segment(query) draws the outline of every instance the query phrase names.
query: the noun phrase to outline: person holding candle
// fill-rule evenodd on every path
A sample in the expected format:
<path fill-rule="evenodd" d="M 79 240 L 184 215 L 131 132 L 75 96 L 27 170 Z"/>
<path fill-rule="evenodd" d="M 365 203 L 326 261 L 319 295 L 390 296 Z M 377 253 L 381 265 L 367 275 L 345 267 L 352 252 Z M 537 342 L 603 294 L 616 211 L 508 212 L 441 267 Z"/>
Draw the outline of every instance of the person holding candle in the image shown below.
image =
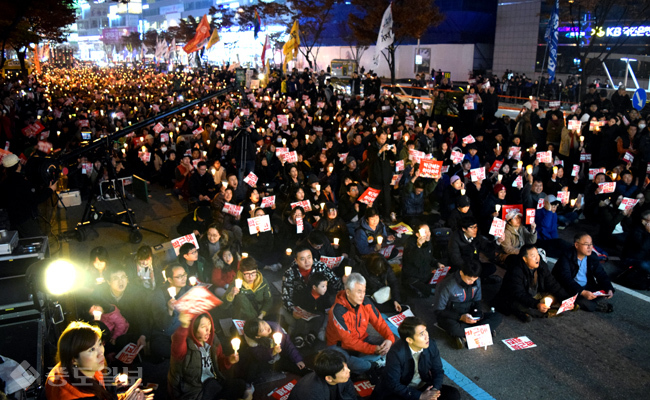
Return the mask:
<path fill-rule="evenodd" d="M 462 195 L 456 198 L 455 203 L 456 207 L 448 213 L 446 224 L 452 231 L 458 230 L 459 222 L 462 218 L 469 217 L 473 217 L 474 215 L 472 210 L 470 197 L 466 195 Z"/>
<path fill-rule="evenodd" d="M 173 264 L 165 268 L 166 283 L 155 290 L 151 302 L 151 330 L 150 351 L 154 359 L 168 359 L 170 355 L 171 336 L 178 327 L 180 323 L 178 319 L 179 314 L 174 307 L 176 300 L 184 295 L 191 287 L 188 283 L 188 274 L 184 267 L 176 264 Z"/>
<path fill-rule="evenodd" d="M 135 283 L 147 290 L 153 291 L 156 287 L 164 282 L 164 279 L 162 275 L 162 268 L 153 266 L 153 256 L 152 247 L 145 245 L 138 248 L 134 259 L 136 280 Z"/>
<path fill-rule="evenodd" d="M 351 245 L 348 230 L 346 224 L 340 216 L 339 217 L 337 206 L 333 203 L 330 202 L 325 204 L 323 219 L 322 217 L 316 225 L 316 230 L 324 233 L 334 249 L 336 255 L 349 254 Z"/>
<path fill-rule="evenodd" d="M 242 345 L 240 351 L 241 363 L 238 367 L 238 375 L 244 376 L 245 381 L 255 384 L 266 381 L 273 372 L 289 372 L 300 376 L 305 375 L 308 371 L 301 355 L 294 345 L 289 335 L 282 333 L 282 329 L 278 323 L 256 318 L 246 320 Z"/>
<path fill-rule="evenodd" d="M 433 288 L 430 282 L 433 274 L 437 269 L 444 268 L 444 265 L 437 261 L 434 255 L 434 247 L 431 241 L 431 232 L 428 225 L 422 223 L 414 226 L 416 229 L 414 235 L 409 236 L 406 242 L 402 263 L 402 273 L 401 277 L 402 285 L 406 290 L 406 293 L 419 297 L 429 297 L 433 292 Z"/>
<path fill-rule="evenodd" d="M 187 272 L 189 276 L 194 276 L 201 282 L 207 283 L 210 282 L 213 267 L 212 262 L 207 260 L 200 255 L 195 245 L 191 242 L 187 242 L 182 245 L 179 250 L 179 254 L 177 258 L 178 262 Z"/>
<path fill-rule="evenodd" d="M 204 161 L 200 161 L 197 165 L 196 170 L 189 178 L 189 192 L 190 200 L 198 202 L 203 201 L 211 201 L 217 193 L 218 191 L 212 175 L 208 173 L 208 164 Z"/>
<path fill-rule="evenodd" d="M 397 158 L 397 150 L 395 146 L 387 144 L 387 133 L 380 130 L 375 135 L 376 140 L 372 141 L 367 150 L 368 180 L 370 186 L 381 191 L 376 201 L 375 206 L 381 208 L 381 213 L 384 218 L 388 218 L 391 210 L 391 196 L 390 183 L 392 178 L 394 166 L 392 165 Z"/>
<path fill-rule="evenodd" d="M 554 258 L 558 258 L 561 254 L 571 247 L 569 243 L 559 237 L 558 232 L 558 221 L 557 210 L 561 203 L 554 195 L 547 195 L 544 202 L 544 207 L 536 210 L 535 220 L 537 228 L 537 247 L 544 249 L 547 255 Z"/>
<path fill-rule="evenodd" d="M 459 229 L 451 234 L 448 245 L 449 262 L 451 269 L 448 275 L 456 271 L 460 270 L 463 266 L 472 262 L 480 262 L 480 253 L 483 253 L 488 259 L 492 260 L 496 255 L 497 248 L 494 242 L 490 242 L 478 234 L 478 225 L 476 219 L 472 217 L 467 217 L 460 220 Z M 496 270 L 496 265 L 491 262 L 481 263 L 481 277 L 486 284 L 496 284 L 500 283 L 500 279 L 497 275 L 493 275 Z"/>
<path fill-rule="evenodd" d="M 242 399 L 252 400 L 253 391 L 242 379 L 226 378 L 224 372 L 239 362 L 239 354 L 225 355 L 220 342 L 213 329 L 214 325 L 211 316 L 207 313 L 195 316 L 183 312 L 179 317 L 180 325 L 172 336 L 170 365 L 167 377 L 168 386 L 174 399 L 181 400 L 198 399 L 225 399 L 229 400 Z"/>
<path fill-rule="evenodd" d="M 221 249 L 213 260 L 215 263 L 215 268 L 213 269 L 211 282 L 215 287 L 214 292 L 220 299 L 224 296 L 228 288 L 232 285 L 237 274 L 237 269 L 240 257 L 238 253 L 233 248 L 228 246 Z"/>
<path fill-rule="evenodd" d="M 519 251 L 524 245 L 531 244 L 535 244 L 537 240 L 536 226 L 535 221 L 532 221 L 529 230 L 523 223 L 523 214 L 517 209 L 511 209 L 506 215 L 505 220 L 507 221 L 504 233 L 504 238 L 500 245 L 500 251 L 497 258 L 508 267 L 510 266 L 508 259 L 515 255 L 519 255 Z"/>
<path fill-rule="evenodd" d="M 116 388 L 113 386 L 105 387 L 103 371 L 107 368 L 102 341 L 102 333 L 100 329 L 80 321 L 70 323 L 61 335 L 58 341 L 56 358 L 58 362 L 54 368 L 49 372 L 45 385 L 45 397 L 49 400 L 71 400 L 83 398 L 107 400 L 153 400 L 151 389 L 138 389 L 142 379 L 138 379 L 125 393 L 117 394 L 108 390 Z"/>
<path fill-rule="evenodd" d="M 360 226 L 356 231 L 354 237 L 354 241 L 357 251 L 362 255 L 378 252 L 382 247 L 383 239 L 387 239 L 387 241 L 394 241 L 395 239 L 393 235 L 388 235 L 386 227 L 381 221 L 379 214 L 376 208 L 372 207 L 367 207 L 364 218 L 361 222 Z M 390 259 L 396 257 L 398 252 L 397 248 L 395 247 L 392 253 L 386 258 Z"/>
<path fill-rule="evenodd" d="M 223 299 L 225 307 L 232 307 L 231 318 L 245 320 L 255 318 L 263 319 L 270 311 L 273 302 L 269 285 L 258 269 L 258 265 L 253 257 L 246 257 L 241 260 L 239 264 L 239 269 L 235 279 L 241 279 L 242 284 L 240 288 L 235 285 L 229 286 Z"/>
<path fill-rule="evenodd" d="M 534 244 L 525 244 L 520 249 L 515 261 L 505 275 L 503 284 L 495 302 L 499 309 L 505 314 L 512 314 L 523 322 L 531 322 L 533 318 L 542 318 L 554 315 L 550 310 L 553 304 L 559 306 L 561 302 L 571 296 L 559 284 L 551 273 L 546 263 L 541 257 Z"/>

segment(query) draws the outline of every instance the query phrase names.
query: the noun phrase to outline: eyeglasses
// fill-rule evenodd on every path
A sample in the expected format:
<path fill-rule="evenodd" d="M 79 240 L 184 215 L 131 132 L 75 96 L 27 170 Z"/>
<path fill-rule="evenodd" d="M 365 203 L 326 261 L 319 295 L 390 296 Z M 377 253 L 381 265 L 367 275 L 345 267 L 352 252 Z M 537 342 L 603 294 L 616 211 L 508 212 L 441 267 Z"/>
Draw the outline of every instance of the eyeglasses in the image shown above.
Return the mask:
<path fill-rule="evenodd" d="M 593 247 L 593 243 L 580 243 L 578 242 L 579 245 L 587 247 Z"/>
<path fill-rule="evenodd" d="M 180 279 L 187 278 L 188 275 L 186 274 L 181 274 L 183 275 L 173 276 L 174 279 Z"/>
<path fill-rule="evenodd" d="M 193 249 L 189 251 L 188 254 L 193 254 L 191 255 L 196 254 L 198 253 L 198 250 L 197 249 Z"/>
<path fill-rule="evenodd" d="M 245 272 L 241 274 L 244 276 L 253 276 L 257 275 L 257 271 L 249 271 L 251 272 Z"/>

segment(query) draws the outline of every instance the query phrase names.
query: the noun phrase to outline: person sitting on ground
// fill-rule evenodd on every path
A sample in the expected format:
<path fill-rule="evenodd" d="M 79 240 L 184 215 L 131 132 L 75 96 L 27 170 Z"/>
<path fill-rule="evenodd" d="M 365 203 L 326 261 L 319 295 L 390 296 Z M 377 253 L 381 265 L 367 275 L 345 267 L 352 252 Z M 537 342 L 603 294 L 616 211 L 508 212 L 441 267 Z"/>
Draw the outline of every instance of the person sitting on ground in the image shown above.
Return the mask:
<path fill-rule="evenodd" d="M 314 370 L 299 380 L 290 393 L 288 400 L 302 400 L 306 399 L 315 400 L 354 400 L 358 399 L 358 394 L 353 384 L 350 379 L 350 371 L 343 355 L 338 351 L 331 349 L 325 349 L 318 353 L 314 361 Z"/>
<path fill-rule="evenodd" d="M 372 400 L 394 400 L 398 399 L 407 400 L 427 400 L 431 399 L 448 400 L 460 400 L 460 392 L 456 388 L 443 384 L 444 372 L 439 352 L 435 342 L 430 338 L 425 320 L 415 317 L 406 317 L 398 329 L 400 339 L 391 348 L 387 356 L 386 365 L 380 382 L 373 391 Z"/>
<path fill-rule="evenodd" d="M 212 214 L 209 205 L 201 205 L 183 217 L 183 218 L 177 228 L 177 231 L 181 236 L 194 234 L 198 240 L 203 233 L 205 233 L 212 222 Z"/>
<path fill-rule="evenodd" d="M 553 195 L 547 195 L 544 200 L 544 207 L 536 210 L 535 222 L 538 234 L 537 247 L 545 250 L 548 256 L 556 258 L 570 249 L 571 245 L 559 237 L 558 232 L 558 222 L 557 209 L 561 202 Z"/>
<path fill-rule="evenodd" d="M 345 285 L 345 290 L 338 293 L 334 305 L 329 312 L 326 332 L 327 344 L 346 356 L 346 361 L 354 374 L 362 374 L 372 369 L 374 374 L 383 364 L 384 358 L 395 341 L 395 337 L 377 309 L 371 301 L 365 297 L 366 289 L 366 280 L 360 273 L 352 273 L 347 278 Z M 379 333 L 380 337 L 370 337 L 367 330 L 369 324 Z"/>
<path fill-rule="evenodd" d="M 466 217 L 475 217 L 471 209 L 470 210 L 471 203 L 470 199 L 467 195 L 462 195 L 456 198 L 455 203 L 456 207 L 448 213 L 446 224 L 452 231 L 459 229 L 460 220 Z"/>
<path fill-rule="evenodd" d="M 217 189 L 213 177 L 208 171 L 208 167 L 206 161 L 199 161 L 195 170 L 189 178 L 189 192 L 190 200 L 198 202 L 205 201 L 211 201 L 217 193 Z"/>
<path fill-rule="evenodd" d="M 456 347 L 461 350 L 466 345 L 465 334 L 465 328 L 480 325 L 488 324 L 493 334 L 503 318 L 497 313 L 484 313 L 481 309 L 480 302 L 482 298 L 481 283 L 479 276 L 481 275 L 481 264 L 471 261 L 462 265 L 461 269 L 449 274 L 437 287 L 433 306 L 439 326 L 454 338 Z"/>
<path fill-rule="evenodd" d="M 496 246 L 478 234 L 478 225 L 476 219 L 471 217 L 461 219 L 459 226 L 461 228 L 452 233 L 448 246 L 449 260 L 451 268 L 450 272 L 459 271 L 463 266 L 473 262 L 480 262 L 480 253 L 484 253 L 489 259 L 493 258 L 496 254 Z M 496 283 L 500 282 L 500 278 L 494 274 L 497 266 L 492 263 L 481 263 L 481 277 L 486 281 L 483 283 Z M 497 244 L 501 242 L 497 241 Z"/>
<path fill-rule="evenodd" d="M 546 263 L 541 258 L 534 244 L 525 244 L 520 250 L 516 260 L 512 262 L 512 267 L 506 274 L 497 301 L 501 306 L 500 310 L 507 314 L 512 313 L 523 322 L 532 322 L 532 317 L 543 318 L 554 314 L 548 312 L 554 302 L 557 306 L 570 296 L 559 284 L 550 272 Z"/>
<path fill-rule="evenodd" d="M 80 321 L 72 321 L 63 332 L 58 341 L 56 358 L 58 362 L 54 368 L 49 372 L 45 386 L 45 397 L 49 400 L 68 400 L 86 398 L 113 400 L 153 400 L 151 389 L 142 390 L 138 388 L 142 380 L 138 379 L 125 393 L 117 394 L 108 391 L 105 386 L 103 372 L 106 368 L 104 353 L 104 347 L 102 343 L 102 332 L 99 328 Z"/>
<path fill-rule="evenodd" d="M 432 286 L 430 283 L 433 275 L 437 269 L 444 268 L 444 265 L 438 262 L 433 255 L 433 245 L 431 241 L 431 234 L 429 226 L 426 224 L 415 225 L 415 232 L 407 240 L 403 254 L 401 279 L 403 287 L 407 289 L 409 293 L 418 297 L 429 297 L 433 290 Z"/>
<path fill-rule="evenodd" d="M 593 251 L 593 244 L 592 237 L 583 231 L 574 235 L 574 248 L 561 256 L 553 268 L 553 275 L 562 287 L 571 295 L 579 294 L 575 302 L 581 309 L 591 312 L 595 311 L 608 313 L 613 311 L 613 305 L 603 300 L 613 298 L 614 290 L 611 281 Z"/>
<path fill-rule="evenodd" d="M 212 283 L 215 287 L 214 292 L 220 299 L 224 296 L 228 288 L 232 285 L 237 274 L 237 270 L 240 258 L 239 254 L 233 251 L 231 247 L 223 247 L 215 256 L 214 260 L 215 264 L 212 274 Z"/>
<path fill-rule="evenodd" d="M 241 260 L 239 264 L 239 271 L 237 272 L 236 279 L 242 279 L 242 285 L 240 289 L 235 285 L 230 285 L 224 297 L 225 305 L 227 306 L 232 305 L 232 317 L 236 319 L 245 320 L 256 318 L 262 319 L 269 313 L 273 302 L 269 285 L 260 272 L 259 272 L 257 263 L 253 258 L 248 257 Z"/>
<path fill-rule="evenodd" d="M 238 369 L 247 382 L 256 383 L 267 380 L 273 372 L 288 372 L 301 376 L 308 372 L 302 357 L 287 334 L 283 334 L 280 325 L 275 322 L 267 321 L 257 318 L 246 320 L 244 327 L 244 336 L 240 352 L 241 364 Z M 274 342 L 274 333 L 280 333 L 282 337 L 279 344 Z"/>
<path fill-rule="evenodd" d="M 199 255 L 198 250 L 193 243 L 187 242 L 180 247 L 177 259 L 179 264 L 184 267 L 189 277 L 195 277 L 199 281 L 205 283 L 209 283 L 212 275 L 212 263 Z"/>
<path fill-rule="evenodd" d="M 395 240 L 394 236 L 388 234 L 386 227 L 381 221 L 378 211 L 373 207 L 368 207 L 366 210 L 365 215 L 355 233 L 354 240 L 356 248 L 361 255 L 364 255 L 379 252 L 383 246 L 387 246 L 389 241 L 391 242 Z M 387 258 L 391 259 L 397 256 L 398 251 L 395 246 L 392 253 Z M 377 238 L 382 237 L 382 239 Z"/>
<path fill-rule="evenodd" d="M 327 322 L 327 312 L 334 302 L 334 295 L 328 291 L 328 281 L 326 276 L 321 273 L 314 273 L 309 276 L 308 285 L 300 290 L 294 292 L 294 305 L 311 314 L 309 319 L 304 317 L 300 319 L 296 320 L 296 325 L 293 331 L 294 342 L 299 349 L 305 345 L 312 346 L 317 338 L 325 343 L 325 330 Z"/>
<path fill-rule="evenodd" d="M 341 281 L 327 265 L 319 261 L 315 261 L 310 249 L 304 245 L 295 247 L 294 253 L 294 259 L 289 267 L 284 273 L 282 287 L 282 296 L 283 306 L 280 311 L 281 318 L 287 326 L 288 333 L 292 334 L 298 320 L 302 318 L 301 314 L 296 312 L 294 300 L 295 293 L 309 288 L 309 277 L 315 273 L 319 273 L 325 276 L 328 282 L 328 289 L 335 293 L 343 288 Z"/>
<path fill-rule="evenodd" d="M 162 275 L 162 269 L 154 267 L 153 262 L 153 253 L 151 247 L 145 245 L 138 248 L 135 258 L 136 276 L 136 283 L 145 289 L 150 290 L 155 290 L 156 286 L 164 283 L 164 279 Z"/>
<path fill-rule="evenodd" d="M 383 313 L 400 313 L 402 310 L 399 283 L 391 266 L 384 257 L 375 253 L 363 256 L 362 261 L 357 270 L 363 275 L 366 280 L 366 289 L 378 310 Z"/>
<path fill-rule="evenodd" d="M 179 317 L 180 325 L 172 336 L 171 347 L 171 360 L 167 380 L 170 393 L 174 399 L 225 399 L 229 400 L 240 399 L 252 399 L 252 390 L 248 388 L 243 380 L 230 378 L 226 379 L 222 372 L 239 362 L 239 354 L 235 353 L 227 357 L 223 352 L 221 344 L 213 329 L 214 324 L 209 314 L 202 314 L 194 317 L 183 312 Z"/>
<path fill-rule="evenodd" d="M 506 215 L 506 219 L 507 223 L 504 232 L 504 238 L 500 246 L 500 252 L 498 259 L 508 267 L 510 266 L 507 261 L 507 260 L 511 255 L 517 258 L 519 254 L 519 250 L 525 245 L 530 244 L 535 244 L 537 240 L 536 224 L 533 220 L 530 226 L 530 231 L 522 222 L 523 215 L 516 209 L 511 209 Z"/>
<path fill-rule="evenodd" d="M 181 265 L 169 265 L 165 270 L 165 275 L 168 281 L 154 291 L 151 306 L 151 330 L 150 351 L 153 356 L 160 359 L 168 359 L 170 355 L 171 336 L 179 326 L 178 313 L 174 306 L 177 300 L 185 294 L 192 287 L 186 284 L 188 276 L 186 271 Z"/>

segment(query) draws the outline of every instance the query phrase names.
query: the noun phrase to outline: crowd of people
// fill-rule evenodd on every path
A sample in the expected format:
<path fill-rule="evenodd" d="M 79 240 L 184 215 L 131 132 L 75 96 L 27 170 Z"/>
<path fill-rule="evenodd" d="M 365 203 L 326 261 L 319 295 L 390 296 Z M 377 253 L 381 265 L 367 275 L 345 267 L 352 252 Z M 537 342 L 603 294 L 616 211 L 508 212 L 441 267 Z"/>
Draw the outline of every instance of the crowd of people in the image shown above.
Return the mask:
<path fill-rule="evenodd" d="M 178 235 L 195 235 L 199 245 L 184 243 L 173 262 L 155 263 L 151 247 L 143 245 L 132 258 L 97 247 L 90 252 L 85 289 L 79 296 L 79 318 L 60 336 L 57 367 L 48 376 L 47 396 L 51 399 L 87 397 L 112 398 L 99 371 L 112 364 L 123 347 L 135 342 L 151 360 L 170 363 L 167 384 L 172 399 L 251 398 L 255 385 L 281 371 L 301 377 L 289 398 L 353 399 L 357 396 L 349 378 L 368 379 L 376 386 L 373 399 L 457 399 L 459 390 L 442 384 L 444 374 L 435 342 L 430 340 L 425 320 L 409 316 L 397 328 L 386 317 L 405 311 L 408 299 L 432 297 L 434 317 L 459 349 L 466 347 L 465 328 L 488 324 L 493 336 L 505 314 L 525 322 L 555 316 L 563 301 L 576 295 L 574 309 L 612 313 L 613 284 L 598 259 L 620 254 L 622 268 L 633 267 L 645 277 L 649 274 L 650 211 L 646 205 L 650 138 L 644 114 L 635 111 L 623 87 L 614 100 L 593 88 L 571 109 L 530 97 L 515 118 L 497 117 L 498 102 L 493 85 L 479 77 L 457 104 L 459 116 L 448 114 L 450 99 L 444 91 L 430 93 L 431 103 L 403 101 L 381 88 L 373 74 L 353 78 L 351 94 L 335 90 L 328 76 L 294 69 L 287 76 L 273 71 L 263 88 L 221 95 L 123 136 L 113 134 L 186 102 L 204 97 L 236 79 L 235 71 L 226 67 L 160 72 L 153 67 L 49 69 L 42 76 L 4 81 L 0 142 L 6 142 L 0 191 L 0 206 L 7 211 L 9 226 L 26 238 L 44 232 L 37 215 L 40 204 L 62 188 L 80 191 L 82 197 L 101 196 L 101 182 L 137 175 L 172 192 L 189 211 L 177 226 Z M 59 182 L 43 181 L 39 167 L 46 156 L 59 157 L 103 136 L 109 138 L 108 159 L 103 152 L 83 153 L 69 164 Z M 206 286 L 223 304 L 208 313 L 193 315 L 176 310 L 177 301 L 197 284 Z M 282 272 L 280 310 L 276 308 L 269 273 Z M 133 386 L 119 398 L 144 399 L 152 395 Z M 243 320 L 242 334 L 221 325 L 220 320 Z M 571 242 L 560 238 L 559 232 L 572 224 L 578 232 Z M 305 350 L 322 348 L 312 363 L 305 363 Z M 236 349 L 229 342 L 233 334 L 241 339 Z"/>

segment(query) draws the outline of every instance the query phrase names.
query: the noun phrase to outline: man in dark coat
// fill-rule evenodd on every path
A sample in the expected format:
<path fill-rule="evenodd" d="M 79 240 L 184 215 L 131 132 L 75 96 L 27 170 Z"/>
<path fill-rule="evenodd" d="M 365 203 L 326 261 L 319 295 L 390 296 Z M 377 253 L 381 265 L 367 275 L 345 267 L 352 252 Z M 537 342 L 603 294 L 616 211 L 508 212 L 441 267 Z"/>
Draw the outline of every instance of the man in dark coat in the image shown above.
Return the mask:
<path fill-rule="evenodd" d="M 378 132 L 376 136 L 376 140 L 372 142 L 367 151 L 368 168 L 369 178 L 369 185 L 375 189 L 381 190 L 377 199 L 378 204 L 377 206 L 384 218 L 388 218 L 391 210 L 391 197 L 390 184 L 393 173 L 393 162 L 395 161 L 397 152 L 395 145 L 389 145 L 387 142 L 387 132 Z"/>
<path fill-rule="evenodd" d="M 502 309 L 507 313 L 511 313 L 524 322 L 531 322 L 533 317 L 542 318 L 547 316 L 552 303 L 559 304 L 570 296 L 558 283 L 552 275 L 547 265 L 541 258 L 534 244 L 526 244 L 520 250 L 517 261 L 505 276 L 498 299 Z"/>
<path fill-rule="evenodd" d="M 574 235 L 574 248 L 560 257 L 553 270 L 553 275 L 565 290 L 572 295 L 579 294 L 575 302 L 582 309 L 588 311 L 613 312 L 613 305 L 603 300 L 613 298 L 614 289 L 610 279 L 593 252 L 593 241 L 590 235 L 583 232 Z"/>
<path fill-rule="evenodd" d="M 344 356 L 338 351 L 331 349 L 324 349 L 316 357 L 314 363 L 314 371 L 301 378 L 292 390 L 288 400 L 301 400 L 305 399 L 316 400 L 354 400 L 358 399 L 358 395 L 354 386 L 350 380 L 350 371 L 347 366 Z"/>
<path fill-rule="evenodd" d="M 426 324 L 422 319 L 415 317 L 407 317 L 397 329 L 401 338 L 388 352 L 386 365 L 384 369 L 381 381 L 373 391 L 372 400 L 394 399 L 413 400 L 425 399 L 456 400 L 460 399 L 460 394 L 457 388 L 442 384 L 444 373 L 439 352 L 434 341 L 430 340 Z"/>

